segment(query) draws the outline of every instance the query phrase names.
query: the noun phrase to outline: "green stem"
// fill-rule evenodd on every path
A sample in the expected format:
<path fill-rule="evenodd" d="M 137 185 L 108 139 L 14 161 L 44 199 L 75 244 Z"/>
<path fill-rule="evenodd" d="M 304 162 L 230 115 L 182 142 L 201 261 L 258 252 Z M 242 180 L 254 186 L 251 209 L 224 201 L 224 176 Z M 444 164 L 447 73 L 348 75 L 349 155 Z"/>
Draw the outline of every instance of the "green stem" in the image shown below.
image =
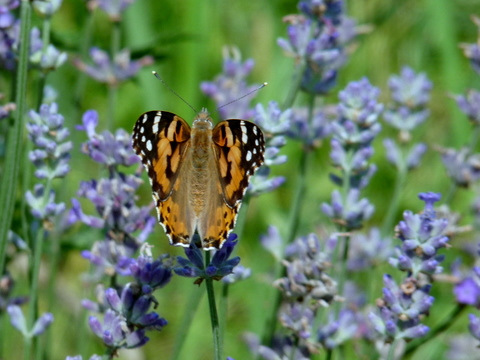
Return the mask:
<path fill-rule="evenodd" d="M 414 352 L 419 346 L 424 344 L 430 340 L 437 337 L 438 335 L 446 330 L 453 325 L 454 322 L 467 307 L 466 305 L 462 304 L 457 304 L 453 310 L 438 324 L 434 327 L 423 337 L 416 342 L 409 343 L 404 354 L 408 355 Z"/>
<path fill-rule="evenodd" d="M 390 201 L 389 202 L 387 213 L 384 219 L 381 232 L 384 237 L 388 234 L 392 234 L 395 217 L 399 207 L 401 195 L 405 185 L 407 172 L 406 167 L 402 166 L 397 173 L 397 179 L 396 177 L 394 192 Z"/>
<path fill-rule="evenodd" d="M 289 89 L 289 91 L 285 100 L 283 104 L 283 109 L 287 109 L 291 107 L 294 103 L 297 95 L 299 91 L 305 68 L 305 64 L 299 64 L 296 68 L 293 77 L 292 85 Z"/>
<path fill-rule="evenodd" d="M 394 360 L 395 358 L 395 349 L 397 345 L 398 341 L 399 340 L 394 340 L 390 345 L 389 350 L 387 356 L 387 360 Z"/>
<path fill-rule="evenodd" d="M 224 342 L 225 332 L 227 319 L 228 309 L 228 296 L 230 285 L 225 283 L 222 284 L 222 288 L 221 297 L 219 303 L 220 335 L 220 343 L 223 344 Z"/>
<path fill-rule="evenodd" d="M 222 360 L 222 348 L 220 330 L 219 325 L 219 321 L 216 307 L 214 290 L 213 285 L 213 279 L 208 277 L 205 281 L 208 298 L 213 338 L 214 356 L 215 360 Z M 207 268 L 210 262 L 210 252 L 205 250 L 205 262 Z"/>
<path fill-rule="evenodd" d="M 188 298 L 189 299 L 186 305 L 185 311 L 183 313 L 183 319 L 178 332 L 176 338 L 172 355 L 170 360 L 178 360 L 180 357 L 181 351 L 186 339 L 189 330 L 193 321 L 194 316 L 198 308 L 204 293 L 199 287 L 195 286 L 192 292 Z"/>
<path fill-rule="evenodd" d="M 15 117 L 15 121 L 9 126 L 8 133 L 8 140 L 5 155 L 4 169 L 0 183 L 0 215 L 0 274 L 4 272 L 6 250 L 8 239 L 8 233 L 12 220 L 20 166 L 22 165 L 22 137 L 25 126 L 25 120 L 27 77 L 29 54 L 31 7 L 29 1 L 25 0 L 21 2 L 21 12 L 20 47 L 16 83 L 16 93 L 15 102 L 17 107 Z"/>

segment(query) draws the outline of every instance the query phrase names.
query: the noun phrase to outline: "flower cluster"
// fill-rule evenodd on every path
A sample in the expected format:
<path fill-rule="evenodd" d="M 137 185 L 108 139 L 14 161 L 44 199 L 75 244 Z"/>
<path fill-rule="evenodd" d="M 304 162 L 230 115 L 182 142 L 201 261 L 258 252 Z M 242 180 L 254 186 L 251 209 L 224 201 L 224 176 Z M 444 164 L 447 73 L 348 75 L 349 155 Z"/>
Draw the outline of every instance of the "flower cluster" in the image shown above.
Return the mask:
<path fill-rule="evenodd" d="M 254 115 L 254 122 L 260 126 L 266 137 L 265 162 L 252 179 L 248 191 L 251 195 L 259 195 L 263 193 L 273 191 L 285 182 L 285 178 L 281 176 L 270 178 L 270 166 L 284 164 L 287 160 L 287 155 L 280 155 L 280 150 L 286 143 L 285 135 L 290 126 L 291 110 L 289 109 L 282 112 L 277 103 L 273 101 L 269 103 L 268 109 L 265 109 L 261 103 L 256 105 Z"/>
<path fill-rule="evenodd" d="M 215 252 L 208 265 L 205 264 L 203 258 L 203 252 L 201 248 L 197 247 L 195 239 L 198 235 L 195 236 L 189 248 L 185 248 L 185 254 L 187 258 L 179 256 L 177 258 L 178 266 L 174 267 L 174 271 L 177 275 L 185 277 L 196 278 L 195 284 L 199 284 L 205 279 L 210 279 L 219 280 L 232 273 L 234 268 L 239 264 L 240 260 L 239 256 L 229 259 L 237 243 L 237 235 L 232 233 L 231 233 L 223 244 L 221 248 Z"/>
<path fill-rule="evenodd" d="M 115 54 L 113 60 L 111 60 L 107 52 L 95 47 L 90 49 L 90 56 L 93 63 L 94 64 L 90 65 L 77 58 L 73 60 L 74 64 L 78 69 L 97 81 L 112 86 L 118 86 L 120 83 L 129 79 L 136 75 L 141 68 L 152 64 L 154 59 L 150 56 L 145 56 L 137 60 L 131 60 L 129 49 L 125 49 Z"/>
<path fill-rule="evenodd" d="M 56 103 L 52 103 L 51 105 L 43 104 L 38 113 L 32 110 L 28 113 L 31 121 L 27 123 L 27 130 L 29 139 L 31 140 L 35 147 L 29 154 L 29 158 L 36 169 L 34 173 L 36 177 L 44 182 L 36 184 L 33 192 L 28 190 L 25 196 L 34 217 L 45 220 L 50 219 L 54 216 L 58 215 L 65 210 L 65 203 L 55 203 L 55 194 L 51 187 L 51 181 L 56 178 L 63 178 L 70 171 L 69 162 L 72 143 L 67 140 L 69 136 L 69 130 L 64 127 L 64 119 L 62 115 L 58 113 L 58 107 Z"/>
<path fill-rule="evenodd" d="M 436 213 L 433 208 L 433 204 L 440 200 L 440 194 L 432 193 L 420 193 L 419 197 L 425 204 L 425 208 L 422 214 L 414 214 L 410 211 L 404 211 L 404 221 L 399 222 L 397 236 L 402 242 L 402 246 L 396 249 L 396 256 L 389 259 L 389 263 L 393 266 L 402 271 L 407 271 L 409 275 L 417 279 L 420 273 L 431 275 L 441 272 L 443 268 L 438 265 L 443 260 L 443 256 L 437 254 L 438 250 L 448 246 L 449 237 L 445 235 L 448 224 L 448 219 L 437 218 Z"/>
<path fill-rule="evenodd" d="M 384 113 L 384 120 L 391 126 L 400 131 L 399 136 L 400 144 L 403 145 L 411 140 L 411 131 L 413 130 L 426 120 L 429 115 L 429 111 L 426 106 L 430 98 L 430 93 L 432 84 L 424 73 L 416 74 L 410 67 L 404 67 L 399 75 L 394 75 L 389 78 L 389 87 L 391 92 L 392 102 Z M 399 171 L 411 170 L 418 167 L 422 157 L 427 149 L 426 145 L 422 143 L 412 145 L 409 151 L 400 148 L 393 139 L 385 138 L 384 145 L 386 152 L 387 160 L 395 166 Z"/>
<path fill-rule="evenodd" d="M 383 298 L 377 300 L 378 314 L 371 312 L 369 318 L 373 324 L 377 332 L 383 337 L 384 341 L 389 343 L 395 340 L 403 339 L 407 340 L 422 337 L 429 331 L 429 328 L 421 323 L 422 316 L 428 315 L 429 310 L 435 299 L 429 295 L 431 284 L 420 287 L 414 279 L 410 278 L 406 279 L 400 286 L 395 283 L 391 276 L 385 274 L 384 281 Z"/>
<path fill-rule="evenodd" d="M 95 207 L 99 217 L 87 215 L 83 212 L 77 199 L 73 199 L 69 218 L 70 222 L 80 221 L 90 226 L 105 229 L 106 236 L 104 240 L 95 243 L 91 251 L 85 251 L 82 255 L 96 265 L 98 275 L 107 274 L 111 277 L 116 273 L 127 275 L 131 257 L 138 249 L 152 230 L 156 220 L 149 215 L 152 205 L 140 207 L 136 205 L 137 198 L 136 191 L 142 183 L 140 176 L 140 167 L 134 175 L 125 174 L 117 170 L 119 166 L 137 165 L 139 161 L 130 144 L 130 136 L 123 130 L 117 130 L 115 136 L 107 131 L 99 134 L 95 131 L 98 121 L 98 115 L 92 111 L 87 111 L 83 117 L 83 125 L 78 128 L 85 131 L 89 139 L 82 147 L 82 151 L 91 157 L 91 159 L 109 168 L 109 177 L 81 183 L 78 196 L 89 199 Z M 138 230 L 142 231 L 137 237 L 132 234 Z"/>
<path fill-rule="evenodd" d="M 251 72 L 254 66 L 254 59 L 248 59 L 242 63 L 240 51 L 235 47 L 229 48 L 225 47 L 223 51 L 223 72 L 216 77 L 214 81 L 208 82 L 206 81 L 201 83 L 201 91 L 206 95 L 214 100 L 217 106 L 222 119 L 230 118 L 245 119 L 251 118 L 254 114 L 253 109 L 249 106 L 254 95 L 255 90 L 259 88 L 259 85 L 247 85 L 246 78 Z"/>
<path fill-rule="evenodd" d="M 290 24 L 287 31 L 288 39 L 280 38 L 277 42 L 287 55 L 294 57 L 303 67 L 301 82 L 301 87 L 304 91 L 315 94 L 327 94 L 336 83 L 338 70 L 346 61 L 345 45 L 353 39 L 356 34 L 353 23 L 343 15 L 343 1 L 303 1 L 298 5 L 302 15 L 289 15 L 284 20 Z"/>
<path fill-rule="evenodd" d="M 332 130 L 331 122 L 328 117 L 326 109 L 320 108 L 315 110 L 310 120 L 308 109 L 304 108 L 295 108 L 292 115 L 291 124 L 289 127 L 287 135 L 291 138 L 300 141 L 304 144 L 305 150 L 312 150 L 320 146 L 322 141 L 331 134 Z"/>
<path fill-rule="evenodd" d="M 373 213 L 374 208 L 367 199 L 360 199 L 360 190 L 365 187 L 376 170 L 374 164 L 369 164 L 369 160 L 373 154 L 372 142 L 380 131 L 381 127 L 377 120 L 384 106 L 376 101 L 380 91 L 371 85 L 366 78 L 356 82 L 352 82 L 339 94 L 340 102 L 337 109 L 339 119 L 332 123 L 333 136 L 331 142 L 331 149 L 330 158 L 334 166 L 341 171 L 341 175 L 330 174 L 331 181 L 349 191 L 346 193 L 341 193 L 336 190 L 332 193 L 332 200 L 330 204 L 322 203 L 322 211 L 335 222 L 343 226 L 348 230 L 359 228 Z"/>

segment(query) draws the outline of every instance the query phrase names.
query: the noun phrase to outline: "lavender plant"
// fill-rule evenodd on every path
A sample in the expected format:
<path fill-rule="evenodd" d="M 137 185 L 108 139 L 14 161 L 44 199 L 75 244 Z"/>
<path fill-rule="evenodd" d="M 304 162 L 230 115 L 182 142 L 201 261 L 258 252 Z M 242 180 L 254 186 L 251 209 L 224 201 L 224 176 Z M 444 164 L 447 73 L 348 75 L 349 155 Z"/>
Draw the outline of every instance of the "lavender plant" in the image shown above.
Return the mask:
<path fill-rule="evenodd" d="M 172 4 L 100 0 L 86 1 L 88 12 L 74 2 L 9 0 L 0 4 L 0 92 L 4 95 L 0 109 L 0 282 L 0 358 L 14 357 L 55 359 L 65 358 L 98 360 L 126 356 L 128 351 L 149 354 L 153 348 L 167 358 L 173 333 L 177 336 L 170 357 L 213 358 L 206 334 L 186 334 L 206 327 L 197 313 L 203 303 L 197 285 L 185 294 L 180 281 L 207 287 L 214 340 L 214 357 L 223 359 L 223 348 L 236 359 L 249 358 L 237 344 L 239 329 L 250 330 L 245 341 L 256 359 L 374 358 L 409 357 L 421 347 L 432 355 L 451 359 L 479 357 L 473 347 L 480 339 L 480 277 L 477 235 L 479 221 L 478 177 L 479 93 L 473 75 L 468 91 L 452 96 L 472 127 L 459 144 L 442 146 L 439 137 L 434 145 L 420 130 L 422 124 L 444 117 L 442 90 L 430 95 L 437 64 L 429 62 L 429 75 L 406 66 L 389 79 L 390 98 L 377 88 L 382 71 L 371 72 L 359 81 L 349 82 L 351 74 L 361 72 L 361 58 L 344 68 L 351 53 L 363 43 L 364 28 L 346 16 L 346 2 L 338 0 L 308 0 L 298 2 L 299 13 L 284 17 L 288 34 L 276 42 L 293 61 L 291 82 L 285 80 L 284 63 L 262 48 L 270 40 L 273 15 L 250 23 L 259 36 L 248 40 L 254 59 L 242 60 L 239 48 L 224 48 L 223 71 L 212 81 L 201 83 L 201 90 L 217 104 L 221 116 L 254 120 L 266 134 L 265 164 L 251 180 L 235 230 L 219 251 L 206 253 L 193 245 L 182 255 L 153 254 L 155 217 L 151 216 L 154 204 L 140 200 L 144 193 L 139 160 L 131 149 L 129 132 L 117 128 L 121 121 L 133 122 L 130 113 L 142 112 L 136 79 L 140 71 L 155 61 L 174 65 L 175 82 L 188 82 L 192 72 L 209 70 L 214 58 L 204 39 L 213 40 L 218 26 L 226 22 L 233 30 L 242 19 L 228 18 L 231 8 L 209 12 L 191 2 L 181 12 Z M 285 91 L 283 102 L 276 97 L 256 105 L 248 77 L 266 73 L 265 66 L 271 67 L 275 79 L 267 79 L 278 93 Z M 441 208 L 434 207 L 440 196 L 426 192 L 419 195 L 426 206 L 420 215 L 407 210 L 394 229 L 401 207 L 410 201 L 412 191 L 442 190 L 448 177 L 452 184 Z M 422 160 L 428 144 L 438 150 L 447 174 L 425 174 L 436 166 Z M 460 45 L 476 77 L 479 70 L 479 42 Z M 385 182 L 388 164 L 395 168 L 393 195 L 376 185 Z M 386 138 L 381 131 L 380 116 L 399 136 Z M 93 81 L 107 86 L 107 100 L 91 88 Z M 245 214 L 253 197 L 261 198 L 254 205 L 258 220 Z M 79 320 L 75 303 L 88 310 L 90 317 Z M 254 2 L 237 5 L 255 11 L 262 4 Z M 80 133 L 71 131 L 84 111 Z M 10 345 L 20 334 L 24 340 L 24 347 Z M 377 32 L 379 15 L 367 20 Z M 87 276 L 78 276 L 87 262 L 91 266 Z M 100 111 L 85 111 L 86 99 Z M 82 145 L 72 145 L 79 136 L 88 137 Z M 377 59 L 371 58 L 367 68 L 376 70 Z M 74 347 L 69 323 L 76 325 Z M 82 178 L 74 199 L 67 198 Z M 77 291 L 82 278 L 85 286 L 83 294 Z M 357 3 L 348 3 L 348 10 L 356 11 Z M 447 330 L 450 343 L 439 336 Z M 75 68 L 67 65 L 71 53 Z M 102 112 L 102 102 L 108 103 L 106 114 Z M 421 55 L 414 66 L 421 70 Z M 154 31 L 146 31 L 155 18 Z M 93 80 L 83 83 L 82 73 Z M 328 172 L 326 153 L 333 168 Z M 78 81 L 71 87 L 75 69 Z M 55 338 L 64 333 L 61 345 Z M 458 253 L 463 259 L 451 263 Z M 400 271 L 385 271 L 387 265 Z M 184 20 L 187 13 L 196 21 Z M 221 35 L 229 39 L 230 30 Z"/>

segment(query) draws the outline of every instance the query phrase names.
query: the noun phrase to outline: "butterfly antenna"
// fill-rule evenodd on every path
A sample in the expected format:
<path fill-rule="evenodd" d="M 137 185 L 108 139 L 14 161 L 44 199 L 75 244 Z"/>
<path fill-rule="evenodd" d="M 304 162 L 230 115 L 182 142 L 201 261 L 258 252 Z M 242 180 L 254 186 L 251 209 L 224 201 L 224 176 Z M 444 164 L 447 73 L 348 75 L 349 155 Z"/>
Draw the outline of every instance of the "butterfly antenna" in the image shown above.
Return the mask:
<path fill-rule="evenodd" d="M 152 73 L 157 79 L 161 81 L 164 86 L 171 92 L 175 95 L 187 105 L 197 114 L 199 114 L 198 113 L 192 105 L 191 105 L 177 93 L 160 77 L 156 71 L 152 71 Z"/>
<path fill-rule="evenodd" d="M 265 82 L 257 88 L 240 97 L 229 102 L 217 108 L 217 111 L 228 105 L 229 105 L 242 99 L 263 88 L 269 84 L 266 82 Z"/>

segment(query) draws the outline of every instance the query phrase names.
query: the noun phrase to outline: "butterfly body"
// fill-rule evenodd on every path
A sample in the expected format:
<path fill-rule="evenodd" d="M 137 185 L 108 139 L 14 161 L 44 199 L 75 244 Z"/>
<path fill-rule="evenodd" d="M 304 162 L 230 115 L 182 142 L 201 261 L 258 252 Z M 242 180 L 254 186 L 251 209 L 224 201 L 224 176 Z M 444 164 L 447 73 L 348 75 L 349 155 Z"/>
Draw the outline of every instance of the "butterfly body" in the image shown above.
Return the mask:
<path fill-rule="evenodd" d="M 137 154 L 141 157 L 150 179 L 159 219 L 172 245 L 188 246 L 196 231 L 201 236 L 203 248 L 207 250 L 220 248 L 228 235 L 233 229 L 242 198 L 255 169 L 263 163 L 264 139 L 260 128 L 251 122 L 233 119 L 222 121 L 214 127 L 207 110 L 203 109 L 194 120 L 192 128 L 180 117 L 172 113 L 160 111 L 151 111 L 144 114 L 138 119 L 133 131 L 133 146 Z"/>

